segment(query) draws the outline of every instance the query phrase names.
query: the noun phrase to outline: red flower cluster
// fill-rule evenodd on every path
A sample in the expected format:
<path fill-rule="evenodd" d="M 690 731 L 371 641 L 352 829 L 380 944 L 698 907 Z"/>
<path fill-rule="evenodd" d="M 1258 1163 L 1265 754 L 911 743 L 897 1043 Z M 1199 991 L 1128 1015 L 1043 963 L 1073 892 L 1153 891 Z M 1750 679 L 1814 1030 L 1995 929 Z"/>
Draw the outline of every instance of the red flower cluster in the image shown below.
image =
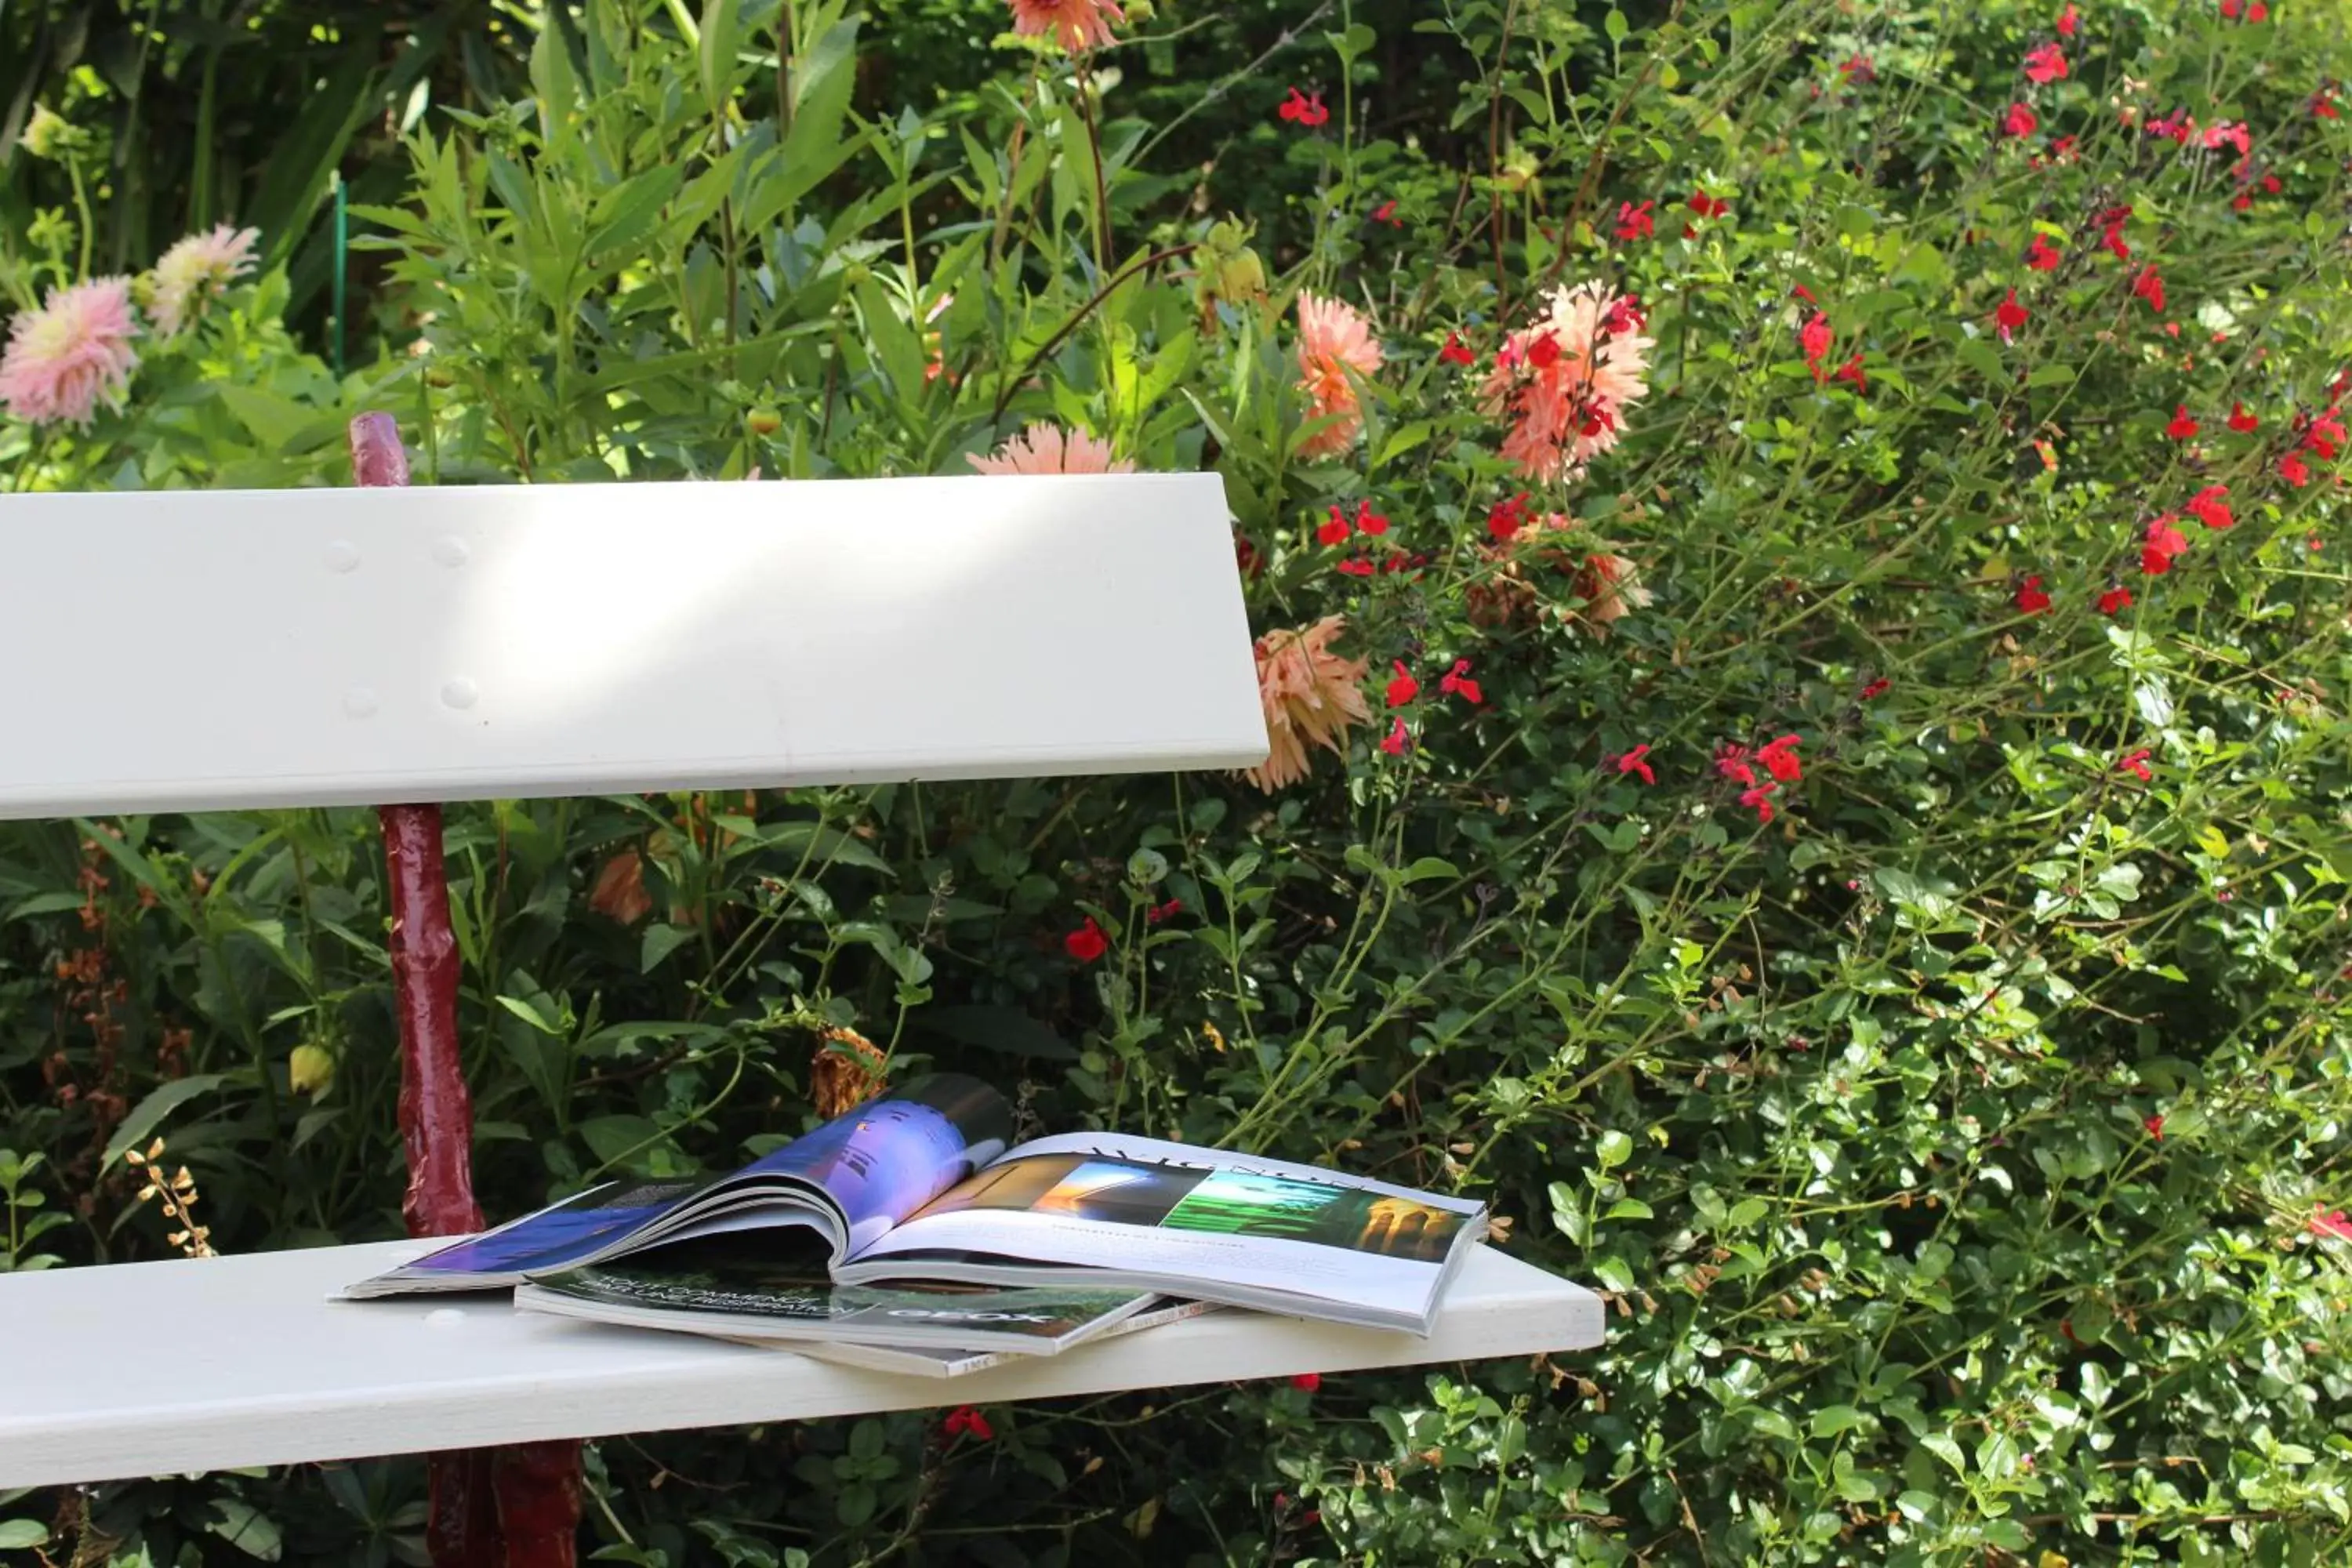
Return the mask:
<path fill-rule="evenodd" d="M 1637 205 L 1622 201 L 1617 216 L 1615 237 L 1622 241 L 1651 238 L 1655 231 L 1653 213 L 1654 202 L 1649 199 Z"/>
<path fill-rule="evenodd" d="M 1656 781 L 1653 769 L 1645 760 L 1651 750 L 1649 743 L 1642 743 L 1612 760 L 1618 774 L 1635 774 L 1646 784 L 1654 784 Z"/>
<path fill-rule="evenodd" d="M 2042 577 L 2038 574 L 2025 576 L 2014 594 L 2014 602 L 2018 609 L 2025 615 L 2038 615 L 2047 610 L 2053 603 L 2050 595 L 2042 589 Z"/>
<path fill-rule="evenodd" d="M 2123 227 L 2133 216 L 2134 208 L 2127 205 L 2108 207 L 2100 212 L 2094 220 L 2103 231 L 2103 244 L 2121 260 L 2128 260 L 2131 253 L 2129 246 L 2123 237 Z"/>
<path fill-rule="evenodd" d="M 2119 585 L 2111 587 L 2102 594 L 2097 601 L 2100 611 L 2111 617 L 2131 606 L 2134 601 L 2132 594 L 2128 587 Z"/>
<path fill-rule="evenodd" d="M 1308 1372 L 1292 1375 L 1289 1380 L 1290 1385 L 1294 1388 L 1311 1394 L 1319 1390 L 1321 1380 L 1320 1373 Z"/>
<path fill-rule="evenodd" d="M 1181 911 L 1182 902 L 1181 899 L 1172 898 L 1161 904 L 1150 907 L 1146 911 L 1147 923 L 1154 925 L 1162 923 Z"/>
<path fill-rule="evenodd" d="M 2143 571 L 2148 575 L 2163 575 L 2170 571 L 2173 562 L 2187 552 L 2187 538 L 2171 523 L 2176 514 L 2167 513 L 2148 522 L 2145 534 L 2141 556 Z"/>
<path fill-rule="evenodd" d="M 2059 37 L 2071 38 L 2076 36 L 2079 25 L 2078 13 L 2073 0 L 2068 0 L 2054 24 Z"/>
<path fill-rule="evenodd" d="M 1481 705 L 1484 701 L 1483 692 L 1478 683 L 1470 678 L 1471 661 L 1465 658 L 1457 658 L 1446 675 L 1440 679 L 1440 690 L 1450 695 L 1458 695 L 1472 705 Z"/>
<path fill-rule="evenodd" d="M 1296 86 L 1287 89 L 1288 97 L 1276 111 L 1281 120 L 1309 129 L 1319 127 L 1328 121 L 1330 112 L 1321 100 L 1319 90 L 1312 95 L 1303 95 Z"/>
<path fill-rule="evenodd" d="M 2011 104 L 2004 113 L 2000 121 L 2001 130 L 2009 136 L 2020 139 L 2031 137 L 2039 127 L 2038 118 L 2031 107 L 2021 100 Z"/>
<path fill-rule="evenodd" d="M 1391 756 L 1402 756 L 1406 749 L 1408 741 L 1408 731 L 1402 717 L 1393 720 L 1391 732 L 1380 742 L 1380 748 L 1383 752 Z"/>
<path fill-rule="evenodd" d="M 1445 342 L 1438 353 L 1442 362 L 1465 366 L 1475 363 L 1475 357 L 1472 351 L 1463 342 L 1457 332 L 1450 332 Z"/>
<path fill-rule="evenodd" d="M 2146 301 L 2153 312 L 2161 313 L 2166 310 L 2166 296 L 2163 279 L 2155 267 L 2149 266 L 2143 268 L 2133 280 L 2131 289 L 2133 295 Z"/>
<path fill-rule="evenodd" d="M 2018 300 L 2016 290 L 2012 286 L 1996 308 L 1993 318 L 2000 337 L 2004 345 L 2012 342 L 2014 331 L 2025 325 L 2030 318 L 2027 309 Z"/>
<path fill-rule="evenodd" d="M 2143 782 L 2152 781 L 2153 773 L 2147 760 L 2151 753 L 2149 748 L 2139 748 L 2121 757 L 2116 763 L 2116 771 L 2129 773 Z"/>
<path fill-rule="evenodd" d="M 2265 0 L 2220 0 L 2221 14 L 2225 19 L 2243 21 L 2257 25 L 2266 20 L 2269 13 Z"/>
<path fill-rule="evenodd" d="M 1497 542 L 1507 542 L 1516 536 L 1519 529 L 1525 525 L 1528 511 L 1528 497 L 1523 493 L 1508 500 L 1496 503 L 1490 510 L 1487 521 L 1487 530 L 1491 537 Z"/>
<path fill-rule="evenodd" d="M 2177 405 L 2174 416 L 2164 430 L 2167 437 L 2178 442 L 2194 437 L 2200 428 L 2199 422 L 2189 415 L 2186 405 Z"/>
<path fill-rule="evenodd" d="M 2029 269 L 2047 272 L 2055 270 L 2060 266 L 2062 258 L 2060 248 L 2053 246 L 2045 237 L 2037 232 L 2032 238 L 2025 258 L 2025 264 Z"/>
<path fill-rule="evenodd" d="M 1064 939 L 1065 949 L 1071 958 L 1081 963 L 1090 963 L 1101 958 L 1108 949 L 1108 936 L 1094 917 L 1089 914 L 1081 928 L 1066 935 Z"/>
<path fill-rule="evenodd" d="M 2227 503 L 2229 490 L 2226 485 L 2215 484 L 2200 490 L 2186 505 L 2184 510 L 2211 530 L 2225 530 L 2234 526 L 2235 520 Z"/>
<path fill-rule="evenodd" d="M 1801 352 L 1813 379 L 1818 383 L 1824 379 L 1822 363 L 1833 342 L 1833 331 L 1825 313 L 1817 310 L 1801 329 L 1799 336 Z"/>
<path fill-rule="evenodd" d="M 1387 533 L 1391 520 L 1371 510 L 1368 499 L 1360 499 L 1352 524 L 1338 503 L 1330 505 L 1328 520 L 1318 527 L 1317 535 L 1318 543 L 1328 546 L 1343 543 L 1356 532 L 1376 537 Z"/>
<path fill-rule="evenodd" d="M 1386 704 L 1391 709 L 1406 706 L 1420 695 L 1421 686 L 1402 660 L 1392 660 L 1393 676 L 1385 688 Z"/>
<path fill-rule="evenodd" d="M 973 1406 L 964 1405 L 952 1410 L 943 1420 L 942 1430 L 950 1437 L 968 1434 L 982 1443 L 993 1438 L 992 1427 L 984 1415 Z"/>
<path fill-rule="evenodd" d="M 2069 68 L 2061 47 L 2055 43 L 2046 43 L 2026 51 L 2023 61 L 2023 70 L 2028 79 L 2037 84 L 2043 84 L 2069 76 Z"/>

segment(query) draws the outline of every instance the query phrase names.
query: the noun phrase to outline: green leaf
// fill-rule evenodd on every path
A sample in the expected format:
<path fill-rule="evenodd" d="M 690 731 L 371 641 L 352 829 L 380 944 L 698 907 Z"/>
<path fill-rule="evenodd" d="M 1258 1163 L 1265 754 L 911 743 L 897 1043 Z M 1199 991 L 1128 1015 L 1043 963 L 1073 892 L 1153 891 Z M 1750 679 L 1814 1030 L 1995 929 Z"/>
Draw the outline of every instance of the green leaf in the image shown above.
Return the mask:
<path fill-rule="evenodd" d="M 714 117 L 723 114 L 732 95 L 736 55 L 740 47 L 740 0 L 708 0 L 701 16 L 699 29 L 698 66 L 705 100 Z"/>
<path fill-rule="evenodd" d="M 45 1526 L 34 1521 L 18 1519 L 0 1521 L 0 1550 L 23 1550 L 39 1547 L 47 1542 L 48 1534 Z"/>
<path fill-rule="evenodd" d="M 658 923 L 648 928 L 642 940 L 640 952 L 640 973 L 649 973 L 672 953 L 694 939 L 696 931 L 694 927 L 665 923 Z"/>
<path fill-rule="evenodd" d="M 1610 1130 L 1602 1132 L 1595 1142 L 1594 1156 L 1601 1168 L 1605 1171 L 1624 1164 L 1631 1157 L 1633 1146 L 1631 1137 L 1621 1131 Z"/>
<path fill-rule="evenodd" d="M 282 1536 L 277 1524 L 248 1503 L 236 1498 L 214 1498 L 209 1507 L 216 1517 L 206 1520 L 204 1529 L 258 1561 L 275 1563 L 282 1556 Z"/>
<path fill-rule="evenodd" d="M 144 1146 L 156 1128 L 177 1108 L 229 1082 L 231 1074 L 200 1074 L 166 1082 L 145 1096 L 117 1128 L 105 1151 L 102 1165 L 111 1165 L 129 1149 Z"/>
<path fill-rule="evenodd" d="M 1865 1419 L 1860 1411 L 1851 1405 L 1834 1404 L 1822 1406 L 1816 1410 L 1811 1418 L 1811 1428 L 1814 1437 L 1829 1437 L 1864 1426 Z"/>

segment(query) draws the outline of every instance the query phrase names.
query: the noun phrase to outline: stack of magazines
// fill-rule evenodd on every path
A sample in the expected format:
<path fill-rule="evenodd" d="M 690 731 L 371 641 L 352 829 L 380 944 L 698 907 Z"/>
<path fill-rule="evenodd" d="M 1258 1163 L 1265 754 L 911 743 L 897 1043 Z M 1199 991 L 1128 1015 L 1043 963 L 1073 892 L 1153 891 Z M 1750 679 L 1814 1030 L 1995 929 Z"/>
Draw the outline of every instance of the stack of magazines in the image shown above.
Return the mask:
<path fill-rule="evenodd" d="M 1486 1224 L 1484 1205 L 1334 1172 L 1123 1134 L 1068 1133 L 1010 1146 L 1013 1115 L 1003 1095 L 975 1079 L 939 1075 L 865 1104 L 716 1181 L 611 1183 L 348 1288 L 347 1298 L 512 1288 L 520 1310 L 791 1347 L 826 1359 L 919 1375 L 950 1376 L 1178 1320 L 1220 1305 L 1427 1334 L 1446 1284 Z"/>

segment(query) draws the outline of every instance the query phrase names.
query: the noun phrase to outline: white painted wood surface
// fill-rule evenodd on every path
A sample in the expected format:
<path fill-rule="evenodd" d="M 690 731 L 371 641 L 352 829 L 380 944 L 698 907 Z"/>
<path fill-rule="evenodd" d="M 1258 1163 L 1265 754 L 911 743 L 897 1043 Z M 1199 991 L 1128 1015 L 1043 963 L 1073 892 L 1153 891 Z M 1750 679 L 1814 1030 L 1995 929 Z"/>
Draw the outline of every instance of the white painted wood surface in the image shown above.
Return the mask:
<path fill-rule="evenodd" d="M 1226 1311 L 942 1384 L 822 1363 L 790 1352 L 514 1312 L 502 1297 L 331 1302 L 327 1293 L 440 1244 L 399 1242 L 0 1277 L 0 1318 L 13 1352 L 0 1373 L 0 1489 L 681 1427 L 751 1423 L 965 1403 L 978 1404 L 1572 1350 L 1601 1342 L 1603 1306 L 1591 1292 L 1482 1245 L 1466 1258 L 1430 1338 Z"/>
<path fill-rule="evenodd" d="M 1211 474 L 0 496 L 0 616 L 20 666 L 0 687 L 1 817 L 1244 766 L 1263 760 L 1267 747 L 1222 480 Z"/>

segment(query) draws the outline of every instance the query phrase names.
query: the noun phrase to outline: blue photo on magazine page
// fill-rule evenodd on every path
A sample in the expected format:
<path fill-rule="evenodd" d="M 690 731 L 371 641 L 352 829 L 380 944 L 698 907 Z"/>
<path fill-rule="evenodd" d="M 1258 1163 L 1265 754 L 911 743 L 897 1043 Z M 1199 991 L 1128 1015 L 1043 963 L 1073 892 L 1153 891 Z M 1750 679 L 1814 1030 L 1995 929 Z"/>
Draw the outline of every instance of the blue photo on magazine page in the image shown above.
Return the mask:
<path fill-rule="evenodd" d="M 849 1251 L 877 1237 L 1004 1151 L 1012 1131 L 1012 1111 L 1001 1094 L 975 1079 L 943 1074 L 919 1080 L 814 1129 L 730 1175 L 709 1181 L 624 1181 L 604 1184 L 480 1236 L 446 1247 L 352 1289 L 356 1296 L 414 1289 L 470 1289 L 560 1270 L 657 1242 L 721 1230 L 798 1224 L 835 1233 Z"/>
<path fill-rule="evenodd" d="M 1003 1152 L 1012 1131 L 1010 1108 L 998 1091 L 979 1080 L 954 1074 L 924 1079 L 836 1119 L 759 1159 L 742 1176 L 782 1175 L 820 1185 L 839 1206 L 849 1225 L 848 1247 L 853 1252 Z"/>

